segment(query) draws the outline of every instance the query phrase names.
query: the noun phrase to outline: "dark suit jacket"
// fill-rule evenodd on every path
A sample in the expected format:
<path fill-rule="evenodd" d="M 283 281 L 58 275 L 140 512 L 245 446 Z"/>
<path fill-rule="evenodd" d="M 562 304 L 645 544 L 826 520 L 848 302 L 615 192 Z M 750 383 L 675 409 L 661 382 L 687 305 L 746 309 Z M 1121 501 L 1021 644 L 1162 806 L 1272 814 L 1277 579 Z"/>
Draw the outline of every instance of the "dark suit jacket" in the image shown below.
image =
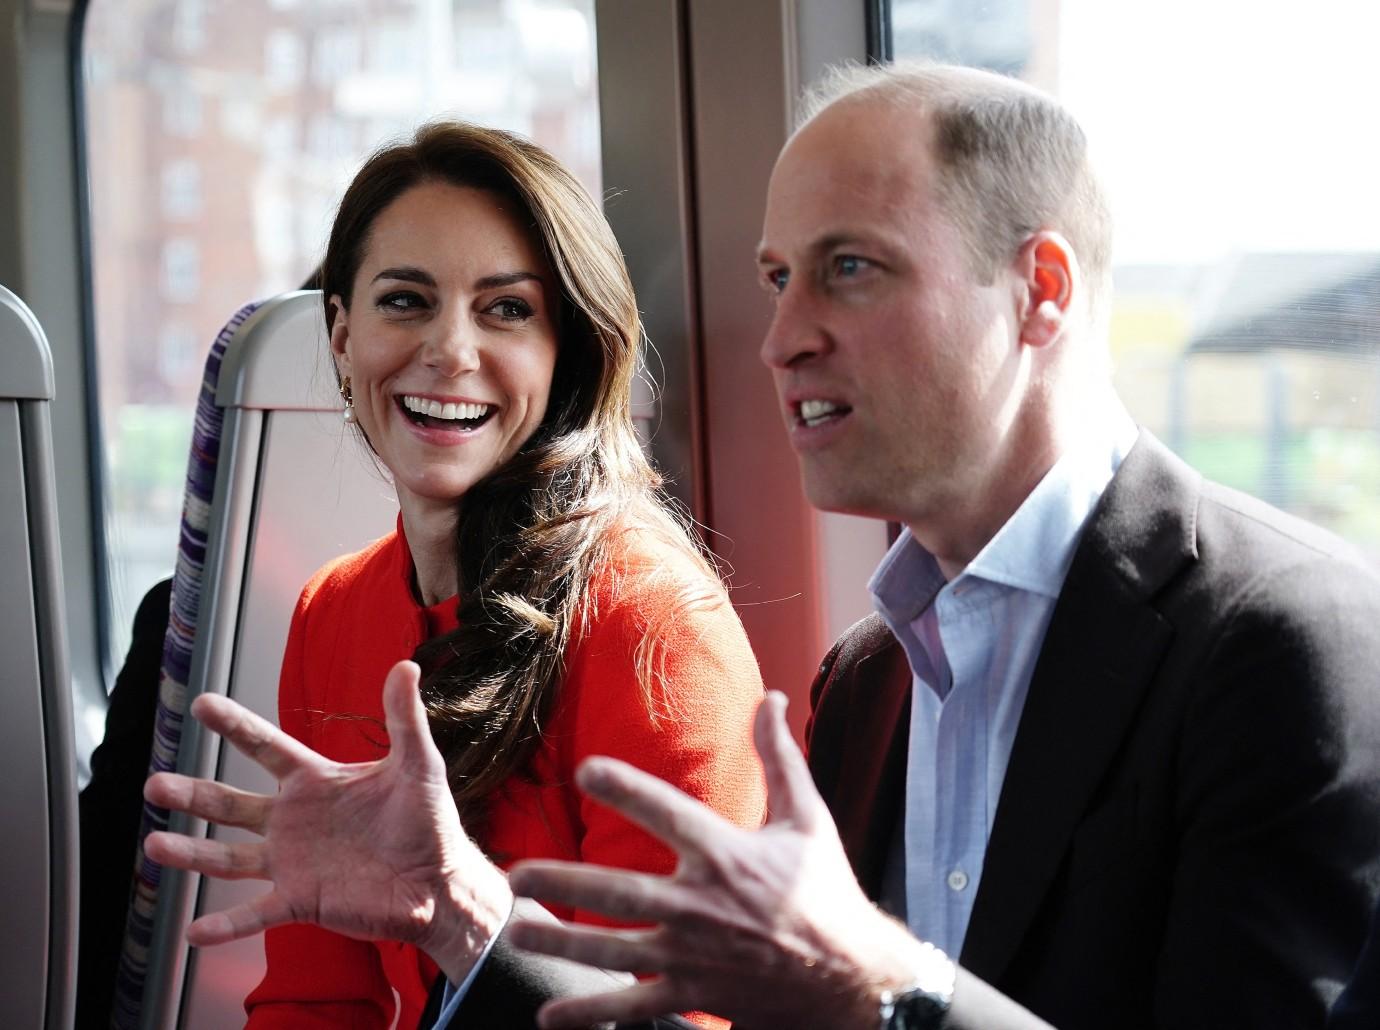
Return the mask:
<path fill-rule="evenodd" d="M 1364 947 L 1351 980 L 1330 1014 L 1328 1030 L 1372 1030 L 1380 1025 L 1380 905 L 1372 918 L 1370 935 Z"/>
<path fill-rule="evenodd" d="M 627 986 L 628 982 L 608 973 L 566 961 L 519 951 L 508 944 L 506 937 L 501 934 L 446 1030 L 527 1030 L 536 1026 L 535 1013 L 545 1000 L 569 995 L 603 993 Z M 653 1019 L 617 1024 L 616 1030 L 697 1030 L 696 1025 L 678 1015 L 670 1014 Z M 444 981 L 442 976 L 434 986 L 419 1025 L 423 1028 L 431 1027 L 440 1013 Z M 537 903 L 519 898 L 515 914 L 528 917 Z"/>
<path fill-rule="evenodd" d="M 1050 623 L 1012 752 L 960 961 L 965 967 L 1060 1028 L 1319 1026 L 1362 946 L 1380 872 L 1380 596 L 1375 580 L 1334 538 L 1238 493 L 1205 481 L 1144 432 L 1088 523 Z M 875 615 L 854 626 L 825 659 L 814 687 L 808 738 L 811 765 L 863 887 L 875 898 L 903 801 L 911 675 L 900 646 Z"/>

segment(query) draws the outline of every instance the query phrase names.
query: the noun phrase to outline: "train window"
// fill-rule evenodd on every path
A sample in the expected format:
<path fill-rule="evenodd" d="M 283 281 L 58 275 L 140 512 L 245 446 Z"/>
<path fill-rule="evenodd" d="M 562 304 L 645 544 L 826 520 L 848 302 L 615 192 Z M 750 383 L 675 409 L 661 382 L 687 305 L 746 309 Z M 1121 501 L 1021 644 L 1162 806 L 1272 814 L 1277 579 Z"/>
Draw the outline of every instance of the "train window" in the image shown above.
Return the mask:
<path fill-rule="evenodd" d="M 89 0 L 83 31 L 83 78 L 103 454 L 109 470 L 106 531 L 111 560 L 111 657 L 122 655 L 139 597 L 173 566 L 193 412 L 205 354 L 222 323 L 245 301 L 298 287 L 321 257 L 334 203 L 369 151 L 432 117 L 451 115 L 516 130 L 541 142 L 569 164 L 597 196 L 601 183 L 592 0 L 237 0 L 232 5 L 195 0 Z"/>
<path fill-rule="evenodd" d="M 1108 184 L 1116 222 L 1115 304 L 1109 331 L 1119 390 L 1134 416 L 1206 474 L 1322 524 L 1380 560 L 1380 207 L 1373 203 L 1373 174 L 1380 146 L 1359 106 L 1374 88 L 1368 68 L 1372 42 L 1380 36 L 1380 8 L 1341 0 L 1317 0 L 1306 12 L 1244 0 L 1148 0 L 1111 4 L 1095 0 L 890 0 L 890 48 L 897 58 L 924 57 L 975 65 L 1017 75 L 1059 95 L 1085 124 Z"/>

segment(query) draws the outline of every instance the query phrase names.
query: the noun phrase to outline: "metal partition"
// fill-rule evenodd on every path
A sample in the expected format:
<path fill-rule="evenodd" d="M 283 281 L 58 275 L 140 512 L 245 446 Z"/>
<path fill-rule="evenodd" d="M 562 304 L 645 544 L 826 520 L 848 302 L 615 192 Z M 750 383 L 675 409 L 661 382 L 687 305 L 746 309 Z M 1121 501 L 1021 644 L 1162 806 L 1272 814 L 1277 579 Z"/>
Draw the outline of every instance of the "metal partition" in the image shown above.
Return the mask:
<path fill-rule="evenodd" d="M 4 934 L 0 944 L 0 1010 L 7 1026 L 69 1030 L 74 1012 L 78 878 L 76 770 L 49 407 L 54 390 L 52 363 L 46 338 L 33 314 L 15 294 L 0 286 L 0 595 L 6 599 L 5 618 L 0 623 L 0 688 L 5 716 L 0 722 L 0 810 L 5 813 L 6 841 L 0 852 L 0 881 L 8 885 Z"/>
<path fill-rule="evenodd" d="M 65 616 L 80 768 L 86 769 L 90 751 L 98 741 L 106 704 L 106 673 L 101 626 L 106 595 L 99 462 L 92 461 L 95 402 L 92 349 L 83 331 L 90 314 L 81 234 L 85 187 L 77 170 L 72 32 L 81 0 L 0 0 L 0 162 L 0 281 L 20 295 L 39 320 L 49 340 L 53 381 L 59 385 L 50 402 L 54 466 L 64 472 L 55 488 L 59 507 Z"/>
<path fill-rule="evenodd" d="M 355 433 L 344 427 L 329 361 L 319 292 L 289 294 L 262 305 L 228 343 L 216 397 L 225 414 L 208 542 L 199 630 L 191 665 L 189 697 L 202 692 L 223 693 L 276 722 L 278 673 L 291 614 L 301 588 L 319 566 L 392 530 L 398 509 L 393 493 Z M 220 910 L 267 890 L 257 881 L 222 882 L 164 869 L 140 1022 L 141 1027 L 213 1029 L 244 1026 L 243 999 L 262 976 L 264 964 L 262 937 L 190 953 L 182 937 L 193 915 Z M 272 793 L 276 786 L 263 771 L 189 720 L 184 726 L 178 769 L 250 790 Z M 205 824 L 175 816 L 171 828 L 204 835 Z M 216 837 L 251 839 L 244 831 L 215 829 Z"/>
<path fill-rule="evenodd" d="M 828 63 L 865 60 L 866 5 L 824 0 L 597 0 L 605 211 L 623 247 L 655 354 L 649 366 L 664 387 L 651 449 L 661 468 L 676 479 L 675 491 L 707 528 L 706 542 L 725 562 L 737 606 L 768 684 L 793 696 L 792 722 L 799 731 L 807 710 L 805 694 L 819 659 L 834 636 L 869 609 L 864 582 L 885 549 L 885 528 L 878 522 L 817 513 L 805 502 L 768 373 L 756 356 L 772 310 L 755 281 L 754 258 L 770 171 L 791 127 L 795 97 Z"/>
<path fill-rule="evenodd" d="M 708 515 L 701 418 L 699 412 L 702 373 L 695 276 L 696 261 L 685 34 L 683 4 L 675 0 L 598 0 L 596 7 L 599 59 L 599 102 L 602 124 L 602 165 L 605 182 L 604 211 L 624 251 L 650 345 L 647 363 L 648 378 L 658 386 L 649 432 L 651 454 L 668 481 L 668 489 L 703 523 Z"/>

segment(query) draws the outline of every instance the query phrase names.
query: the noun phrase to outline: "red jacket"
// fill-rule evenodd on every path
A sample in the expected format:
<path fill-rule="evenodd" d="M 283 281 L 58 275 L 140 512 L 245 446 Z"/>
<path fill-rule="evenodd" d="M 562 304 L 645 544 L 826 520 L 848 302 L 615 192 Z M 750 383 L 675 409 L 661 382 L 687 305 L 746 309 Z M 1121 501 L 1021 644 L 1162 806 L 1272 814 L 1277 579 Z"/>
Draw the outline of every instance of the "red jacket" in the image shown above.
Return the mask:
<path fill-rule="evenodd" d="M 678 587 L 708 584 L 695 564 L 649 532 L 628 532 L 623 552 L 591 590 L 593 616 L 584 635 L 569 645 L 565 677 L 532 767 L 535 782 L 514 776 L 493 801 L 481 845 L 504 868 L 519 858 L 551 857 L 664 873 L 674 870 L 674 853 L 620 816 L 584 798 L 573 786 L 574 769 L 585 756 L 599 754 L 616 756 L 669 781 L 744 827 L 761 824 L 766 792 L 751 737 L 752 716 L 763 692 L 759 672 L 740 623 L 727 602 L 687 610 L 661 631 L 666 645 L 664 671 L 676 715 L 653 720 L 637 683 L 634 660 L 648 611 L 672 602 Z M 375 761 L 387 751 L 380 692 L 387 670 L 428 638 L 455 627 L 455 598 L 426 610 L 414 601 L 411 589 L 412 562 L 400 530 L 323 568 L 304 589 L 292 619 L 280 682 L 281 727 L 323 755 L 341 762 Z M 414 947 L 397 942 L 360 942 L 308 925 L 290 925 L 266 932 L 267 974 L 245 1002 L 251 1030 L 322 1028 L 387 1028 L 393 1024 L 395 991 L 401 1005 L 398 1030 L 416 1027 L 437 967 Z M 560 916 L 594 923 L 596 916 L 555 910 Z"/>

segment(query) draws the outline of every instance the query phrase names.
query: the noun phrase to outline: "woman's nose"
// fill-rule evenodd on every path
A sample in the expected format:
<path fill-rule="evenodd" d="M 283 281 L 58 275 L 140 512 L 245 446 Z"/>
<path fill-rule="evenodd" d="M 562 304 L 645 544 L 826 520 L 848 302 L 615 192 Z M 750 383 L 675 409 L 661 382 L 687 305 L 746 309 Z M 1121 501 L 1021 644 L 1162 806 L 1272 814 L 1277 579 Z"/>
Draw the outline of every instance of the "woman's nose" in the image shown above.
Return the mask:
<path fill-rule="evenodd" d="M 476 370 L 480 363 L 480 343 L 477 329 L 468 318 L 458 317 L 438 319 L 433 324 L 424 345 L 422 357 L 425 365 L 442 375 L 452 377 Z"/>

